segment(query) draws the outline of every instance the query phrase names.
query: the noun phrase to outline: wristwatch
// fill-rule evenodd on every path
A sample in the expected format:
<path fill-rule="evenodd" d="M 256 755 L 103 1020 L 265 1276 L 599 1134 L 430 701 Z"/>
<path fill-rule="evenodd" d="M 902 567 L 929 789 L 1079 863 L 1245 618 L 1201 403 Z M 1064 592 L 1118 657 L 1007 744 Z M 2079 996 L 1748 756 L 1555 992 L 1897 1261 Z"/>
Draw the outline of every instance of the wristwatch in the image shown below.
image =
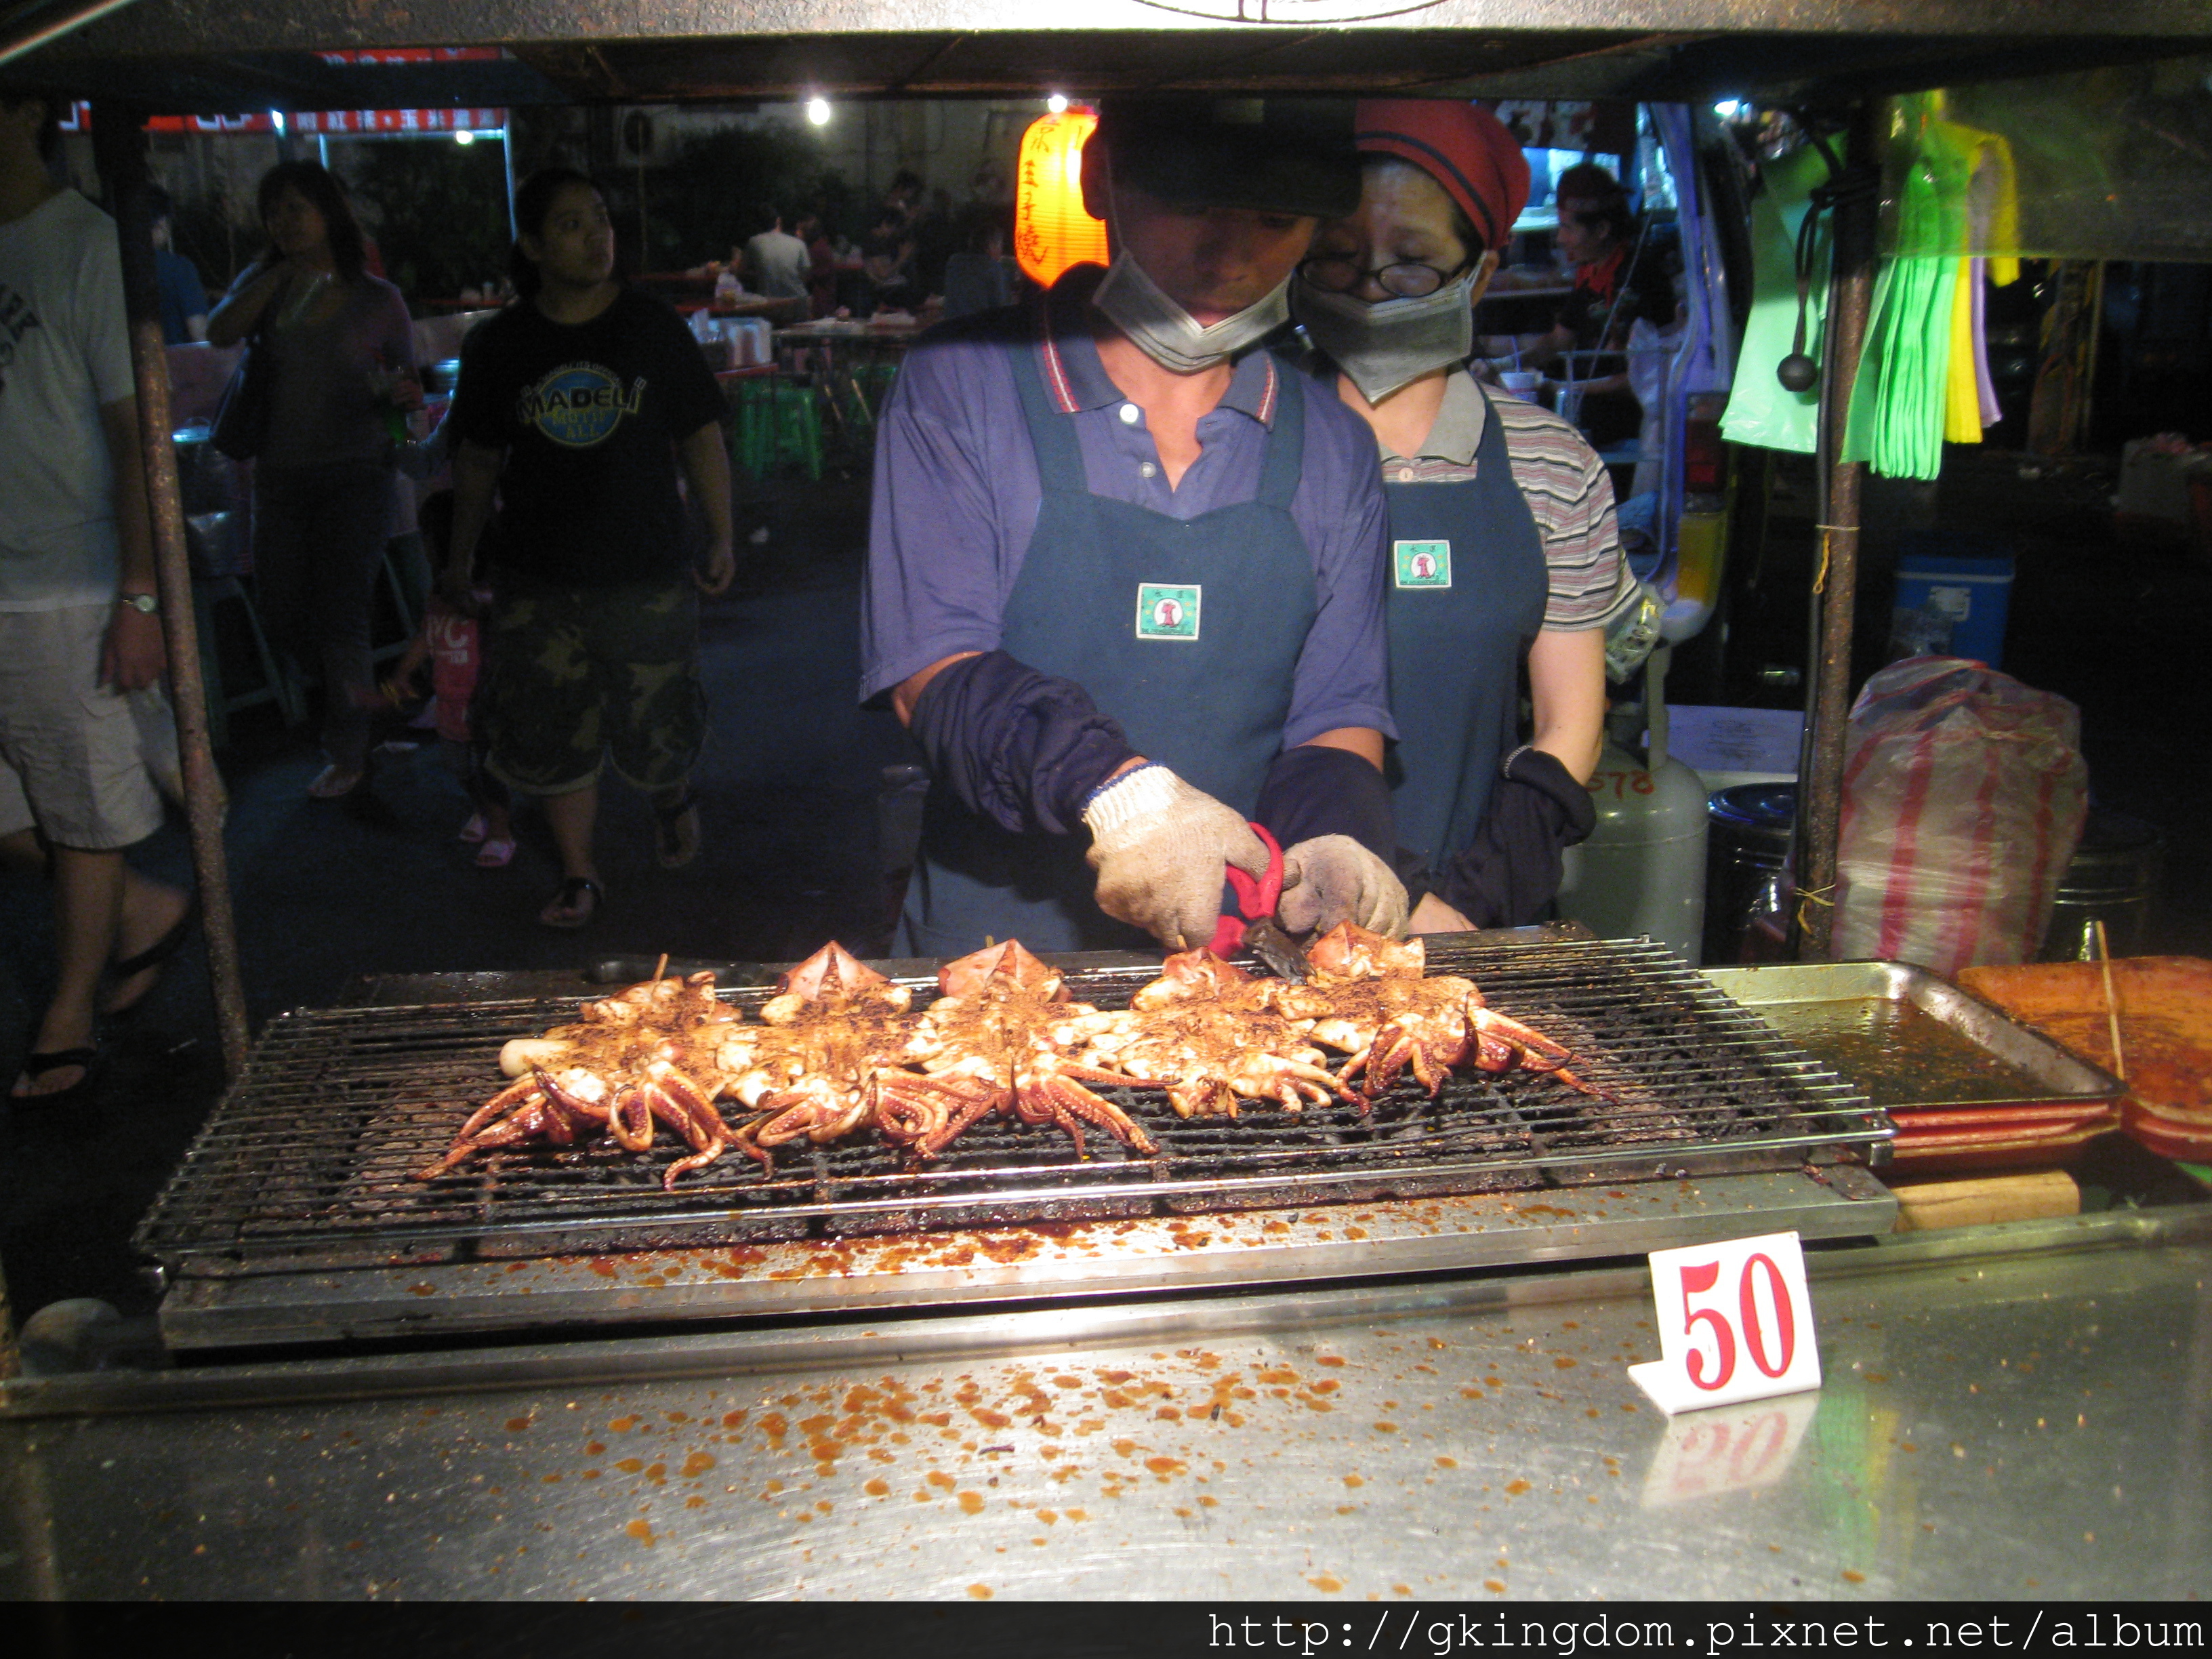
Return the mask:
<path fill-rule="evenodd" d="M 118 603 L 145 615 L 155 615 L 160 611 L 158 596 L 151 592 L 122 592 L 118 595 Z"/>

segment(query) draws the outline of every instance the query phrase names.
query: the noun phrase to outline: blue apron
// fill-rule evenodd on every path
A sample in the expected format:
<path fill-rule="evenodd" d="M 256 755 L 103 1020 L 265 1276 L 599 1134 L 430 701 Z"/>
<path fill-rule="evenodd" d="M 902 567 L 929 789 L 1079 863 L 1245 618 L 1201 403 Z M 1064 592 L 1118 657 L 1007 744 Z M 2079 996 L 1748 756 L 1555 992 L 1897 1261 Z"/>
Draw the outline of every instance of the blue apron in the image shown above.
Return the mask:
<path fill-rule="evenodd" d="M 1000 649 L 1032 667 L 1085 686 L 1099 708 L 1121 721 L 1134 750 L 1249 817 L 1283 739 L 1297 662 L 1317 609 L 1313 556 L 1290 514 L 1304 450 L 1304 377 L 1278 371 L 1281 388 L 1255 499 L 1184 520 L 1090 493 L 1074 421 L 1049 401 L 1036 346 L 1012 347 L 1015 377 L 1037 459 L 1042 496 L 1037 523 L 1003 616 Z M 902 955 L 949 958 L 1012 937 L 1036 951 L 1158 948 L 1147 934 L 1109 917 L 1096 905 L 1086 835 L 1010 834 L 940 788 L 928 792 L 919 853 L 896 946 Z"/>
<path fill-rule="evenodd" d="M 1401 733 L 1389 767 L 1399 842 L 1425 854 L 1432 869 L 1473 842 L 1504 756 L 1518 744 L 1521 653 L 1541 627 L 1548 592 L 1547 567 L 1540 532 L 1511 472 L 1501 422 L 1493 404 L 1487 410 L 1474 478 L 1455 484 L 1384 483 L 1393 556 L 1386 597 L 1392 709 Z"/>

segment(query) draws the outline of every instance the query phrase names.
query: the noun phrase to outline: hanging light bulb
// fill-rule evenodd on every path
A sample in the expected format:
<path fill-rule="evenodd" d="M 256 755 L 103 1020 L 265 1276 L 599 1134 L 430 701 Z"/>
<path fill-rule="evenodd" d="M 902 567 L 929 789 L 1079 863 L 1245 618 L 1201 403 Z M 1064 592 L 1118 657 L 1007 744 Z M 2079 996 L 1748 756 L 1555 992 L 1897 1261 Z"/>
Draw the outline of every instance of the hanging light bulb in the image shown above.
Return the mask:
<path fill-rule="evenodd" d="M 805 108 L 806 118 L 811 124 L 817 127 L 826 125 L 831 118 L 831 106 L 825 98 L 816 96 L 807 100 Z"/>
<path fill-rule="evenodd" d="M 1049 112 L 1057 115 L 1064 112 L 1068 108 L 1068 100 L 1065 95 L 1055 92 L 1050 94 L 1047 100 L 1047 106 Z"/>
<path fill-rule="evenodd" d="M 1109 256 L 1106 224 L 1091 216 L 1084 205 L 1081 185 L 1082 147 L 1098 124 L 1095 112 L 1079 105 L 1062 111 L 1039 118 L 1024 131 L 1018 155 L 1014 252 L 1023 272 L 1034 281 L 1048 286 L 1073 265 L 1086 263 L 1106 264 Z"/>

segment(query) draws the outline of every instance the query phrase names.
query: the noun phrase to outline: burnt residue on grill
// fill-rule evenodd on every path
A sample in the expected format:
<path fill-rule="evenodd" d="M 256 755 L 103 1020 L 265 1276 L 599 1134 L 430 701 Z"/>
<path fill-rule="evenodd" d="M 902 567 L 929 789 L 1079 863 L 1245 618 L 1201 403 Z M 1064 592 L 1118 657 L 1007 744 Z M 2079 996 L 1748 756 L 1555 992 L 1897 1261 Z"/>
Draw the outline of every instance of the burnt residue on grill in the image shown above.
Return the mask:
<path fill-rule="evenodd" d="M 1432 948 L 1430 970 L 1473 978 L 1492 1006 L 1567 1042 L 1600 1100 L 1537 1073 L 1456 1073 L 1434 1100 L 1408 1082 L 1365 1115 L 1340 1105 L 1296 1114 L 1248 1103 L 1238 1118 L 1178 1119 L 1157 1090 L 1107 1089 L 1159 1145 L 1149 1158 L 1096 1135 L 1083 1157 L 1055 1130 L 994 1120 L 977 1125 L 941 1158 L 916 1169 L 872 1138 L 780 1149 L 773 1175 L 733 1155 L 662 1192 L 670 1145 L 638 1155 L 606 1145 L 494 1152 L 426 1184 L 412 1174 L 443 1152 L 462 1117 L 500 1085 L 496 1055 L 505 1040 L 574 1019 L 574 1001 L 549 1000 L 300 1012 L 271 1022 L 248 1065 L 141 1226 L 137 1241 L 148 1256 L 200 1273 L 708 1246 L 1355 1202 L 1796 1165 L 1826 1150 L 1886 1141 L 1890 1126 L 1858 1093 L 1726 998 L 1665 949 L 1640 941 L 1564 941 Z M 1072 995 L 1119 1007 L 1150 975 L 1125 970 L 1070 977 Z M 769 993 L 748 988 L 726 996 L 750 1012 Z"/>

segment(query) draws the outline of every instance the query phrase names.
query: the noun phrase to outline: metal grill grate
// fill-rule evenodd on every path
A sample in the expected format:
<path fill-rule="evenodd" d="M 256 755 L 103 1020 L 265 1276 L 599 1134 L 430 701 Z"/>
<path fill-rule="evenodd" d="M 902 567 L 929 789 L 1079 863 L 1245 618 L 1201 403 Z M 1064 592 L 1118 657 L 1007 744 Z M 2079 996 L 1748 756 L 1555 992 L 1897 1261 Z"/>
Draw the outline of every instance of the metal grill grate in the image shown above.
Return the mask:
<path fill-rule="evenodd" d="M 1823 1149 L 1886 1141 L 1891 1126 L 1857 1091 L 1781 1039 L 1662 947 L 1632 940 L 1464 946 L 1431 951 L 1431 969 L 1474 978 L 1492 1005 L 1571 1046 L 1579 1073 L 1618 1098 L 1600 1102 L 1537 1073 L 1455 1074 L 1437 1100 L 1401 1084 L 1364 1119 L 1349 1107 L 1285 1113 L 1249 1104 L 1239 1119 L 1179 1120 L 1158 1091 L 1107 1089 L 1160 1146 L 1142 1158 L 1095 1133 L 1084 1159 L 1056 1130 L 988 1121 L 919 1170 L 871 1138 L 781 1149 L 772 1176 L 736 1152 L 663 1193 L 672 1143 L 635 1155 L 609 1146 L 493 1153 L 428 1185 L 410 1177 L 446 1148 L 463 1115 L 495 1086 L 501 1043 L 574 1018 L 572 1000 L 299 1012 L 271 1022 L 240 1082 L 219 1107 L 138 1231 L 139 1249 L 173 1267 L 203 1273 L 720 1244 L 807 1237 L 1308 1204 L 1796 1166 Z M 1133 968 L 1070 978 L 1078 999 L 1117 1007 L 1156 970 Z M 750 1011 L 769 992 L 728 993 Z"/>

